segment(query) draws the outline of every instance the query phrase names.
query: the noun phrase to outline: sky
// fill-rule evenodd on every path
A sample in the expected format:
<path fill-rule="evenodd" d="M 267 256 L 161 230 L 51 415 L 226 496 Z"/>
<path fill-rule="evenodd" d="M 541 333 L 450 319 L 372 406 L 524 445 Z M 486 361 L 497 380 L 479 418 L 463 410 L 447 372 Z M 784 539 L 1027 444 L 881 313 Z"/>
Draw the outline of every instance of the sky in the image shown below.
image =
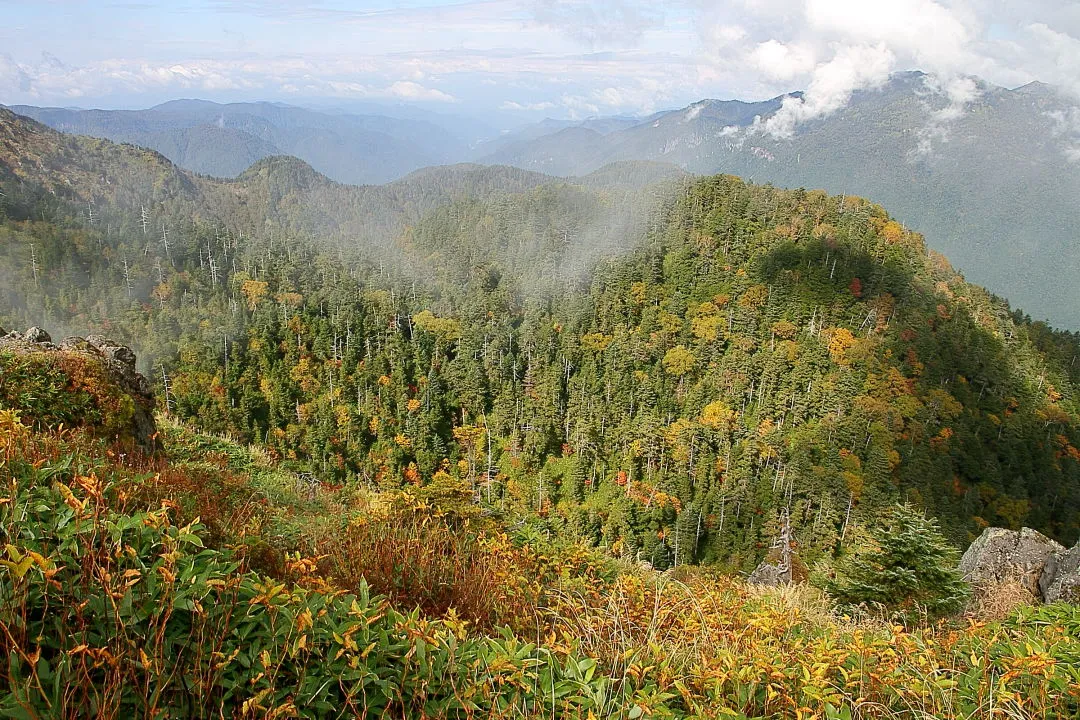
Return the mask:
<path fill-rule="evenodd" d="M 163 3 L 134 0 L 0 0 L 0 103 L 137 109 L 184 96 L 224 101 L 269 100 L 300 104 L 407 103 L 448 113 L 482 116 L 501 126 L 549 116 L 572 119 L 601 115 L 642 115 L 708 98 L 757 100 L 806 89 L 769 120 L 773 134 L 787 135 L 800 123 L 841 109 L 855 90 L 880 86 L 892 72 L 918 68 L 931 74 L 927 89 L 949 98 L 949 112 L 960 113 L 980 92 L 972 76 L 1011 88 L 1037 79 L 1057 86 L 1080 102 L 1080 1 L 1051 0 L 505 0 L 169 0 Z"/>

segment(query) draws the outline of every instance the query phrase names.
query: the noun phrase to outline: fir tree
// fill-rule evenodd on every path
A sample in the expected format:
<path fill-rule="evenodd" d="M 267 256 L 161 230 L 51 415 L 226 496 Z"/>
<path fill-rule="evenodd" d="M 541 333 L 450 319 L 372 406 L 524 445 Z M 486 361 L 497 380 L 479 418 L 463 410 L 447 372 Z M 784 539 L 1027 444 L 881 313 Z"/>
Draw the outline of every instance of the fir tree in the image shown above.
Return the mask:
<path fill-rule="evenodd" d="M 909 505 L 896 505 L 888 511 L 876 533 L 876 547 L 855 553 L 840 564 L 836 578 L 825 585 L 827 590 L 840 604 L 853 605 L 864 603 L 882 605 L 903 620 L 911 621 L 921 616 L 938 617 L 960 610 L 970 591 L 957 569 L 959 554 L 944 538 L 936 523 Z"/>

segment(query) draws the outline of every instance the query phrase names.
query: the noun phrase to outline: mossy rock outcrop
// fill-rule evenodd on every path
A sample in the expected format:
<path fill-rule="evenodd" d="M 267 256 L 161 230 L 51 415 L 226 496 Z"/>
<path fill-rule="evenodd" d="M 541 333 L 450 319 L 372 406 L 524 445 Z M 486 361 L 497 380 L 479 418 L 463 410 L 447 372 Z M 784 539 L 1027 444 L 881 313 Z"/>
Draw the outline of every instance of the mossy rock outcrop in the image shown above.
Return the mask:
<path fill-rule="evenodd" d="M 0 333 L 0 408 L 17 410 L 24 420 L 40 428 L 81 427 L 89 429 L 96 435 L 118 441 L 130 441 L 144 451 L 157 450 L 157 430 L 153 415 L 156 403 L 149 381 L 136 370 L 136 357 L 129 347 L 101 336 L 68 337 L 55 345 L 47 332 L 35 327 L 24 332 Z"/>

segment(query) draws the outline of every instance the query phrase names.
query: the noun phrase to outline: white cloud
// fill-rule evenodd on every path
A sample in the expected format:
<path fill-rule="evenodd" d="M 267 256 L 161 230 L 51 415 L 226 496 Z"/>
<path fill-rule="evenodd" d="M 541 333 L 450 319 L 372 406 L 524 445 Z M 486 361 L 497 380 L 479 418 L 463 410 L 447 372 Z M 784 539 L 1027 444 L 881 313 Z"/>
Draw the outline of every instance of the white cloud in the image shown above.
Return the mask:
<path fill-rule="evenodd" d="M 610 86 L 597 88 L 586 94 L 564 93 L 560 99 L 561 105 L 568 110 L 570 117 L 574 119 L 597 115 L 630 112 L 651 113 L 670 98 L 670 88 L 666 88 L 660 79 L 645 77 Z"/>
<path fill-rule="evenodd" d="M 757 45 L 750 54 L 750 60 L 753 66 L 765 75 L 769 81 L 789 81 L 812 70 L 817 62 L 813 49 L 807 45 L 795 44 L 788 45 L 774 39 L 770 39 Z"/>
<path fill-rule="evenodd" d="M 943 141 L 951 123 L 969 108 L 976 90 L 970 75 L 1013 87 L 1037 78 L 1061 86 L 1080 99 L 1080 4 L 1074 0 L 889 0 L 868 5 L 864 0 L 460 0 L 451 3 L 413 0 L 317 0 L 178 0 L 165 4 L 65 3 L 68 21 L 59 21 L 54 2 L 7 0 L 18 12 L 20 32 L 0 26 L 0 100 L 41 104 L 123 97 L 131 105 L 140 97 L 202 94 L 249 99 L 324 95 L 448 103 L 510 111 L 542 107 L 580 116 L 616 112 L 643 113 L 708 97 L 733 97 L 755 100 L 805 88 L 804 100 L 791 99 L 767 130 L 779 134 L 795 132 L 800 123 L 838 111 L 857 90 L 876 87 L 891 70 L 922 69 L 932 74 L 927 101 L 936 113 L 924 137 Z"/>
<path fill-rule="evenodd" d="M 760 123 L 756 123 L 760 129 L 776 137 L 790 137 L 798 124 L 830 114 L 846 105 L 855 90 L 878 86 L 886 81 L 895 64 L 895 56 L 883 43 L 873 45 L 840 46 L 832 59 L 813 68 L 811 81 L 803 98 L 789 96 L 784 99 L 780 110 Z"/>
<path fill-rule="evenodd" d="M 1074 107 L 1050 112 L 1047 114 L 1054 123 L 1053 133 L 1065 141 L 1065 154 L 1068 159 L 1074 162 L 1080 162 L 1080 107 Z"/>
<path fill-rule="evenodd" d="M 638 45 L 642 41 L 645 31 L 663 22 L 663 15 L 653 3 L 628 0 L 533 0 L 532 5 L 532 22 L 537 25 L 556 29 L 591 47 L 622 47 Z"/>
<path fill-rule="evenodd" d="M 805 0 L 805 17 L 816 34 L 840 37 L 845 42 L 882 44 L 896 54 L 909 57 L 919 69 L 934 71 L 952 68 L 968 59 L 969 47 L 977 23 L 960 5 L 951 9 L 933 0 L 891 0 L 875 3 L 871 6 L 860 0 Z"/>
<path fill-rule="evenodd" d="M 877 87 L 890 72 L 912 68 L 929 72 L 928 101 L 935 109 L 922 137 L 924 143 L 946 139 L 949 125 L 965 112 L 980 91 L 972 75 L 1012 87 L 1038 78 L 1062 87 L 1080 97 L 1080 4 L 1066 0 L 1039 0 L 1008 4 L 995 0 L 893 0 L 867 5 L 864 0 L 733 0 L 720 6 L 700 0 L 699 15 L 704 21 L 698 32 L 711 68 L 701 74 L 713 81 L 731 80 L 736 70 L 750 70 L 763 94 L 807 88 L 805 99 L 788 99 L 781 113 L 758 128 L 779 136 L 790 135 L 800 123 L 829 114 L 844 106 L 854 91 Z"/>
<path fill-rule="evenodd" d="M 451 95 L 437 89 L 424 87 L 418 83 L 411 81 L 399 81 L 394 83 L 387 89 L 387 93 L 391 96 L 409 100 L 425 100 L 443 102 L 456 102 L 456 99 Z"/>
<path fill-rule="evenodd" d="M 552 109 L 557 107 L 555 103 L 548 101 L 533 103 L 520 103 L 512 101 L 505 101 L 498 107 L 503 110 L 516 111 L 542 111 Z"/>
<path fill-rule="evenodd" d="M 1080 38 L 1053 29 L 1042 23 L 1032 23 L 1023 28 L 1026 35 L 1043 50 L 1035 59 L 1039 64 L 1040 79 L 1060 85 L 1080 99 Z"/>
<path fill-rule="evenodd" d="M 292 57 L 263 62 L 248 60 L 203 60 L 191 62 L 160 64 L 112 59 L 80 66 L 63 64 L 53 58 L 37 64 L 17 64 L 5 55 L 0 55 L 0 91 L 8 102 L 48 102 L 60 98 L 67 100 L 122 94 L 139 94 L 193 92 L 218 93 L 233 91 L 266 92 L 352 98 L 391 98 L 403 100 L 448 103 L 458 101 L 451 93 L 418 83 L 414 80 L 372 77 L 375 66 L 363 61 L 357 62 L 341 59 L 334 62 L 313 62 Z M 359 75 L 367 76 L 368 82 L 346 79 Z M 406 73 L 411 79 L 416 73 Z"/>

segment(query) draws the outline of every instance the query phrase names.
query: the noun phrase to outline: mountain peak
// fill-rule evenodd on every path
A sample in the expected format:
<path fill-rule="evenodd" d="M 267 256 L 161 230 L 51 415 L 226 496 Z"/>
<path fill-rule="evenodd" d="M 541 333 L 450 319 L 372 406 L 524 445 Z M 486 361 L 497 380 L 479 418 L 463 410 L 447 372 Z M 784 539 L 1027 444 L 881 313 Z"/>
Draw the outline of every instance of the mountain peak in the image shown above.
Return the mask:
<path fill-rule="evenodd" d="M 240 182 L 249 182 L 260 178 L 267 179 L 285 179 L 298 188 L 307 189 L 322 186 L 327 186 L 337 184 L 329 178 L 315 170 L 310 164 L 294 156 L 282 155 L 273 155 L 258 160 L 240 175 L 236 180 Z"/>
<path fill-rule="evenodd" d="M 1050 84 L 1036 80 L 1017 87 L 1012 89 L 1013 93 L 1036 96 L 1051 96 L 1056 95 L 1056 88 Z"/>

